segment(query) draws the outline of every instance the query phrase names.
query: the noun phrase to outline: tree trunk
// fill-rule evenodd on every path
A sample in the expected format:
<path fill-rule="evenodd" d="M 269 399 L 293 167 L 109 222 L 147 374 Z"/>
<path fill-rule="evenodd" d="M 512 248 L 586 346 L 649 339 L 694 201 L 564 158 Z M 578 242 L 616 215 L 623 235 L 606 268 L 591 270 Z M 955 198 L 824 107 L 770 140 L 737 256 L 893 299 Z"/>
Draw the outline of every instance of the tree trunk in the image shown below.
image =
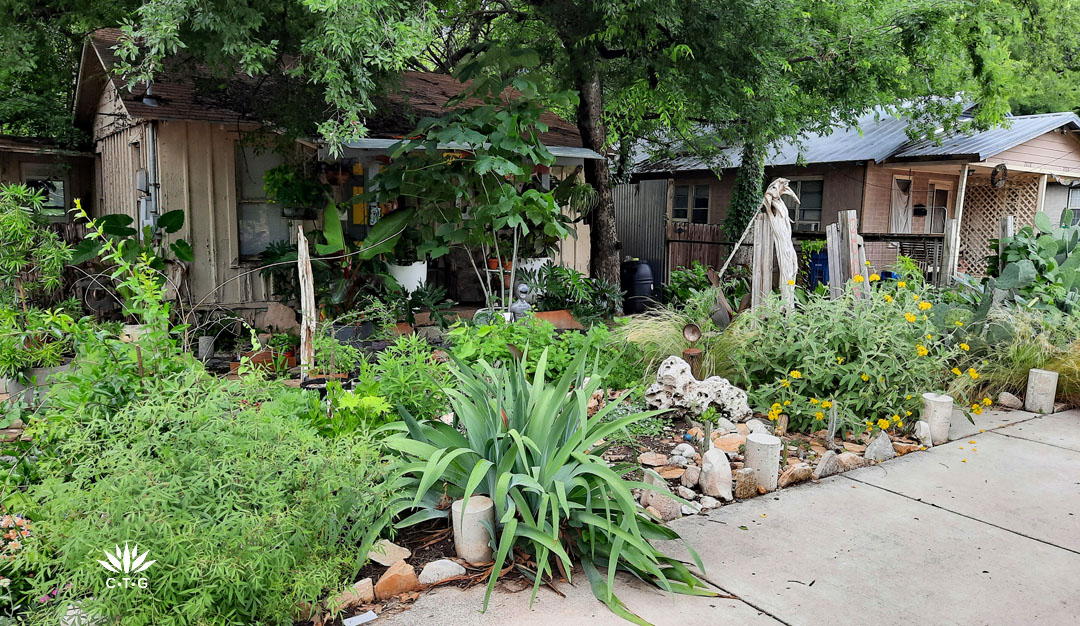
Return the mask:
<path fill-rule="evenodd" d="M 591 214 L 590 248 L 592 276 L 618 284 L 620 279 L 620 245 L 617 234 L 611 179 L 607 159 L 599 160 L 587 160 L 585 165 L 586 177 L 599 194 L 599 201 Z M 577 112 L 577 123 L 582 138 L 583 146 L 603 155 L 606 149 L 606 131 L 603 120 L 603 99 L 602 88 L 595 59 L 571 59 L 570 66 L 575 68 L 574 74 L 575 86 L 579 93 L 580 100 Z"/>

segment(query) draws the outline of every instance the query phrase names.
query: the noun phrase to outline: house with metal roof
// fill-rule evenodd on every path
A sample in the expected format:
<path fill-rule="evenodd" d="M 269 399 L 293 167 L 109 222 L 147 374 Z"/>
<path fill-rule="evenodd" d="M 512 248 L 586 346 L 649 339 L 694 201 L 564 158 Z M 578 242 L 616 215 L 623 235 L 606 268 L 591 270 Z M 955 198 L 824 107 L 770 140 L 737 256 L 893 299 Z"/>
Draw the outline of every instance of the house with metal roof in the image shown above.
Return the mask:
<path fill-rule="evenodd" d="M 366 120 L 369 138 L 344 146 L 343 153 L 331 157 L 316 140 L 300 140 L 282 150 L 270 150 L 266 139 L 277 132 L 258 119 L 258 104 L 282 97 L 272 77 L 264 80 L 242 75 L 222 77 L 172 58 L 151 84 L 129 85 L 113 71 L 118 61 L 113 51 L 121 34 L 118 29 L 96 30 L 83 48 L 75 105 L 76 122 L 93 134 L 94 198 L 82 198 L 94 217 L 118 213 L 130 216 L 140 231 L 165 212 L 182 208 L 186 215 L 182 229 L 174 235 L 190 243 L 196 262 L 183 266 L 181 295 L 192 304 L 223 306 L 243 312 L 265 310 L 274 299 L 269 281 L 257 269 L 266 263 L 261 254 L 274 242 L 294 242 L 299 228 L 322 228 L 325 211 L 293 214 L 267 200 L 263 176 L 295 153 L 319 172 L 320 180 L 330 186 L 340 207 L 364 189 L 393 144 L 413 129 L 420 117 L 441 115 L 447 102 L 462 91 L 462 84 L 450 76 L 409 71 L 382 96 L 380 109 Z M 549 128 L 540 138 L 558 159 L 548 173 L 551 177 L 579 176 L 584 159 L 603 157 L 583 147 L 577 127 L 548 112 L 540 118 Z M 360 203 L 339 212 L 344 231 L 357 240 L 362 239 L 381 213 Z M 567 239 L 556 261 L 588 271 L 588 225 L 578 225 L 578 237 Z M 447 255 L 433 271 L 449 281 L 471 275 L 471 269 L 441 266 L 455 261 Z M 470 301 L 446 283 L 451 299 Z"/>
<path fill-rule="evenodd" d="M 1006 125 L 991 130 L 913 141 L 907 136 L 908 121 L 876 111 L 863 116 L 855 126 L 834 128 L 831 133 L 811 134 L 772 146 L 766 158 L 765 178 L 787 177 L 802 201 L 789 209 L 796 238 L 821 238 L 827 224 L 835 222 L 838 210 L 857 210 L 869 261 L 879 270 L 891 269 L 900 254 L 915 258 L 931 278 L 949 277 L 959 271 L 977 275 L 984 272 L 989 240 L 997 236 L 1001 217 L 1014 215 L 1017 227 L 1033 223 L 1035 212 L 1044 211 L 1056 222 L 1066 207 L 1074 209 L 1074 223 L 1080 214 L 1080 118 L 1071 112 L 1009 117 Z M 713 265 L 721 264 L 732 246 L 720 227 L 727 214 L 739 158 L 738 150 L 729 150 L 720 156 L 721 168 L 689 155 L 644 160 L 635 166 L 632 185 L 616 193 L 621 237 L 626 255 L 656 260 L 654 269 L 662 273 L 697 260 Z M 953 239 L 958 255 L 944 259 L 946 232 Z"/>

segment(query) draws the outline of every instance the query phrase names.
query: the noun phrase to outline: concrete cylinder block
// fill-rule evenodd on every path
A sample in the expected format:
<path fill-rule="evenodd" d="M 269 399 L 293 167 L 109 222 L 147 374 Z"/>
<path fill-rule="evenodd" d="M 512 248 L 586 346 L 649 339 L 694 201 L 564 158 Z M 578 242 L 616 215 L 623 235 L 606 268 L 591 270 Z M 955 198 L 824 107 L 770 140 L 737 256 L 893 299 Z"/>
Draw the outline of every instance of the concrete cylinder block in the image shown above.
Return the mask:
<path fill-rule="evenodd" d="M 948 441 L 954 402 L 952 397 L 947 395 L 928 392 L 922 395 L 924 402 L 922 420 L 929 424 L 932 441 L 934 445 L 940 445 Z"/>
<path fill-rule="evenodd" d="M 493 555 L 491 544 L 493 543 L 489 528 L 494 528 L 495 518 L 494 503 L 490 497 L 475 495 L 470 497 L 463 516 L 462 511 L 464 500 L 456 500 L 452 505 L 452 520 L 456 555 L 472 564 L 491 563 Z"/>
<path fill-rule="evenodd" d="M 1054 412 L 1054 406 L 1059 375 L 1057 372 L 1033 368 L 1029 372 L 1029 376 L 1024 403 L 1024 407 L 1027 411 L 1040 414 L 1049 414 Z"/>
<path fill-rule="evenodd" d="M 781 439 L 775 436 L 759 432 L 754 432 L 747 436 L 745 447 L 745 466 L 754 469 L 758 484 L 768 491 L 774 491 L 777 486 L 778 475 L 782 443 Z"/>

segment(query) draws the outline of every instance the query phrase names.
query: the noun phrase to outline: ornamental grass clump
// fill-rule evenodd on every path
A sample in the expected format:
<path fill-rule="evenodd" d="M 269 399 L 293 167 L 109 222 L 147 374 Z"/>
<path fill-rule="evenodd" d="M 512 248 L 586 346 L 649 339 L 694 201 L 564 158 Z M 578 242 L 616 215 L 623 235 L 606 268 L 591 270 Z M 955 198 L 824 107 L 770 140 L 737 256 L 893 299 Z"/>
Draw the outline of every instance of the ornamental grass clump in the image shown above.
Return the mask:
<path fill-rule="evenodd" d="M 945 386 L 949 369 L 961 351 L 955 334 L 963 325 L 956 311 L 934 311 L 933 292 L 904 281 L 886 284 L 874 273 L 860 287 L 869 290 L 869 298 L 856 298 L 851 287 L 839 298 L 809 295 L 791 313 L 784 313 L 782 300 L 772 296 L 757 310 L 740 315 L 722 338 L 734 347 L 732 382 L 747 389 L 752 407 L 777 420 L 781 414 L 789 415 L 791 430 L 810 432 L 827 428 L 831 408 L 837 410 L 839 431 L 910 430 L 920 410 L 923 392 L 940 390 Z"/>
<path fill-rule="evenodd" d="M 547 350 L 541 354 L 531 380 L 513 359 L 498 369 L 481 360 L 474 369 L 457 360 L 452 370 L 458 384 L 448 392 L 456 423 L 420 422 L 404 411 L 402 432 L 387 439 L 387 445 L 402 452 L 407 459 L 399 483 L 410 496 L 392 506 L 386 518 L 415 509 L 398 527 L 448 516 L 447 499 L 467 499 L 475 493 L 493 498 L 495 509 L 494 564 L 488 582 L 485 606 L 502 569 L 511 565 L 534 581 L 533 599 L 540 585 L 559 575 L 570 581 L 575 563 L 580 562 L 597 597 L 619 615 L 635 623 L 647 624 L 625 607 L 612 590 L 617 569 L 671 592 L 699 595 L 713 595 L 685 565 L 653 548 L 649 540 L 677 540 L 678 534 L 650 518 L 636 502 L 630 488 L 659 490 L 653 486 L 620 477 L 638 467 L 627 463 L 610 467 L 601 456 L 604 440 L 659 412 L 645 412 L 610 418 L 619 402 L 610 402 L 589 418 L 587 407 L 589 399 L 600 386 L 605 372 L 586 368 L 587 355 L 581 352 L 562 376 L 551 382 L 546 381 Z M 607 568 L 606 577 L 597 568 Z"/>

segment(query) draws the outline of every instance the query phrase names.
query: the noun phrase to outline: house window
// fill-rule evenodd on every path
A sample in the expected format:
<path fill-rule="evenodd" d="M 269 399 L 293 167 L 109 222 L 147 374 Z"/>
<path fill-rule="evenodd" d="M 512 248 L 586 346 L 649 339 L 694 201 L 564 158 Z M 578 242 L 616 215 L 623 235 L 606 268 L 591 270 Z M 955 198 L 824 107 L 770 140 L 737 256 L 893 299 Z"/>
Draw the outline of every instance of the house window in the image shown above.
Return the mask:
<path fill-rule="evenodd" d="M 794 202 L 787 198 L 783 199 L 788 206 L 789 216 L 793 223 L 793 230 L 802 231 L 815 231 L 820 230 L 820 224 L 822 216 L 823 200 L 823 179 L 809 179 L 790 181 L 790 186 L 800 200 L 797 209 Z"/>
<path fill-rule="evenodd" d="M 67 175 L 57 172 L 54 166 L 46 164 L 24 163 L 22 167 L 22 182 L 31 188 L 40 192 L 44 198 L 42 213 L 52 218 L 65 218 L 67 207 Z"/>
<path fill-rule="evenodd" d="M 940 184 L 931 183 L 928 188 L 927 205 L 927 213 L 926 232 L 934 234 L 943 234 L 945 231 L 945 227 L 948 211 L 950 188 L 943 188 Z"/>
<path fill-rule="evenodd" d="M 291 241 L 290 222 L 282 216 L 281 206 L 267 202 L 263 184 L 264 174 L 270 169 L 281 164 L 282 160 L 280 156 L 265 148 L 237 143 L 236 149 L 237 203 L 237 211 L 239 242 L 239 254 L 242 259 L 251 259 L 263 252 L 271 243 L 281 241 Z"/>
<path fill-rule="evenodd" d="M 672 221 L 688 221 L 698 224 L 704 224 L 708 223 L 710 191 L 710 185 L 675 185 L 672 209 Z"/>
<path fill-rule="evenodd" d="M 1080 224 L 1080 187 L 1079 187 L 1069 189 L 1067 206 L 1072 212 L 1072 225 L 1076 225 Z"/>

